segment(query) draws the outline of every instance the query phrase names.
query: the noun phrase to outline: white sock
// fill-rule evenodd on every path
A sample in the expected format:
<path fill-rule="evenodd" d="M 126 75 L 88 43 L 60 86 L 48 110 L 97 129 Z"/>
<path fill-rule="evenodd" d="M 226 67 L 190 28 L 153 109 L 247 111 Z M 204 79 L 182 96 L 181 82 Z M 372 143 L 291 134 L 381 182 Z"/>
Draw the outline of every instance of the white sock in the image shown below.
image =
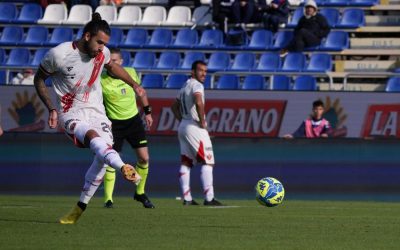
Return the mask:
<path fill-rule="evenodd" d="M 87 171 L 85 177 L 85 182 L 80 198 L 80 202 L 82 202 L 86 204 L 88 204 L 90 200 L 91 199 L 101 183 L 102 183 L 104 175 L 106 170 L 106 166 L 100 157 L 96 156 L 95 156 L 93 161 L 90 167 Z"/>
<path fill-rule="evenodd" d="M 213 167 L 209 165 L 203 165 L 201 169 L 201 180 L 203 187 L 204 192 L 204 196 L 207 201 L 211 201 L 214 197 L 213 178 Z"/>
<path fill-rule="evenodd" d="M 179 179 L 183 196 L 184 200 L 188 201 L 192 201 L 192 199 L 190 187 L 190 174 L 191 168 L 184 165 L 181 165 L 179 173 Z"/>
<path fill-rule="evenodd" d="M 98 156 L 102 159 L 104 163 L 114 168 L 115 169 L 120 170 L 124 164 L 119 155 L 112 147 L 107 144 L 103 138 L 99 137 L 94 137 L 90 142 L 90 149 Z"/>

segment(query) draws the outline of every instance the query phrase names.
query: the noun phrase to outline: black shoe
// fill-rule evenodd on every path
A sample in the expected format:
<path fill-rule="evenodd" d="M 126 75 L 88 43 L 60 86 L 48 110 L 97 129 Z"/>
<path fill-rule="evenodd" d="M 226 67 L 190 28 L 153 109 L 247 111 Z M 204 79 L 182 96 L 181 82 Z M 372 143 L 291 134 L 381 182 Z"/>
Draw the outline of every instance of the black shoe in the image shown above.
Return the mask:
<path fill-rule="evenodd" d="M 197 205 L 199 205 L 199 203 L 198 203 L 194 200 L 189 201 L 185 200 L 184 199 L 183 204 L 184 206 Z"/>
<path fill-rule="evenodd" d="M 145 208 L 155 208 L 155 207 L 152 203 L 148 198 L 146 194 L 142 194 L 140 195 L 136 193 L 135 192 L 134 199 L 135 200 L 142 203 Z"/>
<path fill-rule="evenodd" d="M 204 203 L 202 203 L 206 206 L 224 206 L 224 205 L 215 199 L 213 199 L 210 201 L 204 200 Z"/>
<path fill-rule="evenodd" d="M 104 205 L 105 208 L 113 208 L 113 202 L 110 200 L 108 200 Z"/>

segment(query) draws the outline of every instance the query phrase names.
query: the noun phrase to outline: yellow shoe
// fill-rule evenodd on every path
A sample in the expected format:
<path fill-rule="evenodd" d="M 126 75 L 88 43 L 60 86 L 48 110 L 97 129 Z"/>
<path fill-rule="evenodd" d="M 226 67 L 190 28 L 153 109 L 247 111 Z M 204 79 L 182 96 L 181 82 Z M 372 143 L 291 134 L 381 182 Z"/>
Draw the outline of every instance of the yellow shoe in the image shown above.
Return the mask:
<path fill-rule="evenodd" d="M 80 217 L 83 212 L 83 211 L 79 206 L 75 205 L 71 210 L 70 212 L 69 212 L 58 220 L 62 224 L 73 224 L 77 222 L 77 221 Z"/>

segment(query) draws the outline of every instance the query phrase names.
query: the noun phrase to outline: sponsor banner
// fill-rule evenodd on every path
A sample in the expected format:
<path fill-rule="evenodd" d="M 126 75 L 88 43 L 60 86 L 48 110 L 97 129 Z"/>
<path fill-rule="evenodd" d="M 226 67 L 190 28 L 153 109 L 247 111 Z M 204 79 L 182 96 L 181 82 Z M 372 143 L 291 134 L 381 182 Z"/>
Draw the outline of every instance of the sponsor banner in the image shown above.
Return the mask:
<path fill-rule="evenodd" d="M 400 125 L 399 121 L 400 115 L 400 104 L 391 104 L 387 105 L 369 105 L 368 109 L 363 127 L 362 134 L 363 137 L 393 137 L 400 138 Z"/>

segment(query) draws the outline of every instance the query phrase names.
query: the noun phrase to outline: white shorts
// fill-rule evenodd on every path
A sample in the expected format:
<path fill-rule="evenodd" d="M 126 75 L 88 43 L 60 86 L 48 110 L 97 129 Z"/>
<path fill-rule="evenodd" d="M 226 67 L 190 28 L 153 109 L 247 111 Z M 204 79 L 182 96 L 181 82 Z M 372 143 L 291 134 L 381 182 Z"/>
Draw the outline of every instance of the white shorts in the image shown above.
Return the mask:
<path fill-rule="evenodd" d="M 181 120 L 178 130 L 178 136 L 180 144 L 180 149 L 182 158 L 190 161 L 193 165 L 197 163 L 201 163 L 211 165 L 215 163 L 212 145 L 209 135 L 207 130 L 199 127 L 199 126 L 196 122 L 189 120 Z"/>
<path fill-rule="evenodd" d="M 73 127 L 71 129 L 71 124 L 85 123 L 92 129 L 96 131 L 99 135 L 101 137 L 105 140 L 108 145 L 113 145 L 113 138 L 111 128 L 111 123 L 105 114 L 98 113 L 90 109 L 80 109 L 78 110 L 72 110 L 67 113 L 60 114 L 59 119 L 60 125 L 66 133 L 74 142 L 77 146 L 81 147 L 84 145 L 79 145 L 78 141 L 75 137 Z"/>

